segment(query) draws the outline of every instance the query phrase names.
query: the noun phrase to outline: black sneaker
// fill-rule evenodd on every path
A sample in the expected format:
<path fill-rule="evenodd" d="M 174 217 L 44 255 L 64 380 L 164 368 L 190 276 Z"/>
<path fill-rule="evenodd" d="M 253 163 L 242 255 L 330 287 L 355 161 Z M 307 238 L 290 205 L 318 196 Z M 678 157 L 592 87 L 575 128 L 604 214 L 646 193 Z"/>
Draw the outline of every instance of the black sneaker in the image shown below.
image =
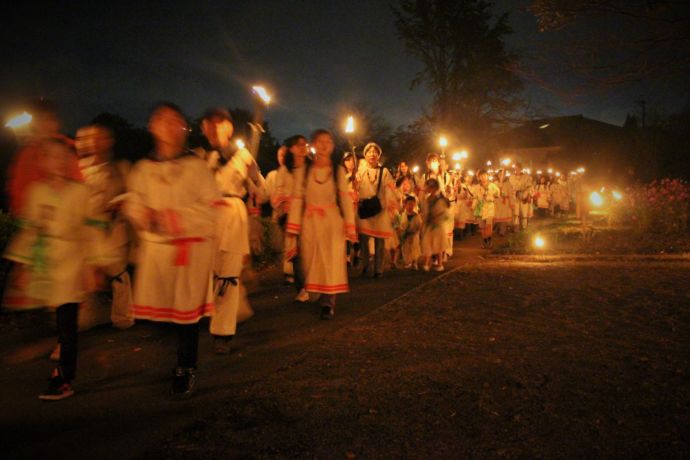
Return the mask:
<path fill-rule="evenodd" d="M 39 399 L 45 401 L 57 401 L 68 398 L 74 395 L 74 391 L 70 383 L 65 380 L 59 368 L 55 368 L 51 376 L 48 388 L 38 396 Z"/>
<path fill-rule="evenodd" d="M 329 320 L 333 318 L 334 316 L 334 310 L 332 307 L 326 306 L 322 306 L 321 313 L 321 319 L 324 320 Z"/>
<path fill-rule="evenodd" d="M 196 370 L 193 368 L 185 368 L 177 367 L 174 372 L 172 387 L 172 395 L 174 399 L 186 399 L 192 396 L 196 388 Z"/>

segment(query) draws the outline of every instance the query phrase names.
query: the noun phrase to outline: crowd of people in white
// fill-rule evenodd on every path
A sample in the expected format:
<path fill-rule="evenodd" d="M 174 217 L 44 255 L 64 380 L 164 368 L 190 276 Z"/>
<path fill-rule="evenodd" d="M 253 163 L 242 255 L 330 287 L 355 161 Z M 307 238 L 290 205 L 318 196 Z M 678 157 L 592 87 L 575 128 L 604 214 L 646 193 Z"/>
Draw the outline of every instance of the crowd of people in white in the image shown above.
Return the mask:
<path fill-rule="evenodd" d="M 231 114 L 223 108 L 206 111 L 201 126 L 207 145 L 190 151 L 186 148 L 189 129 L 181 109 L 165 102 L 151 112 L 148 128 L 156 145 L 150 155 L 131 166 L 112 160 L 113 134 L 105 125 L 81 127 L 74 142 L 60 134 L 56 111 L 49 105 L 35 107 L 34 136 L 18 153 L 10 172 L 11 211 L 20 226 L 4 254 L 14 265 L 2 300 L 5 308 L 53 307 L 56 311 L 58 339 L 50 385 L 39 397 L 45 400 L 59 400 L 71 396 L 76 373 L 79 318 L 95 302 L 94 294 L 105 287 L 112 292 L 111 322 L 118 328 L 131 327 L 136 319 L 174 323 L 179 335 L 172 389 L 174 397 L 190 397 L 196 384 L 200 319 L 208 315 L 216 353 L 227 354 L 238 323 L 252 315 L 242 283 L 242 272 L 262 242 L 263 226 L 259 216 L 262 203 L 270 203 L 270 242 L 281 254 L 286 282 L 296 285 L 298 303 L 317 297 L 322 320 L 335 315 L 336 296 L 349 290 L 348 275 L 352 270 L 363 276 L 382 277 L 385 267 L 442 271 L 453 250 L 453 239 L 480 228 L 484 247 L 491 247 L 494 228 L 501 234 L 526 228 L 535 207 L 567 214 L 578 184 L 563 177 L 547 185 L 542 179 L 537 183 L 517 165 L 509 170 L 466 172 L 449 169 L 445 158 L 433 152 L 426 157 L 426 172 L 414 174 L 404 162 L 393 172 L 381 164 L 382 150 L 375 142 L 365 145 L 362 158 L 348 151 L 339 162 L 333 157 L 335 142 L 329 130 L 316 130 L 309 139 L 301 134 L 288 138 L 277 153 L 279 168 L 263 177 L 252 154 L 232 141 L 234 129 Z"/>

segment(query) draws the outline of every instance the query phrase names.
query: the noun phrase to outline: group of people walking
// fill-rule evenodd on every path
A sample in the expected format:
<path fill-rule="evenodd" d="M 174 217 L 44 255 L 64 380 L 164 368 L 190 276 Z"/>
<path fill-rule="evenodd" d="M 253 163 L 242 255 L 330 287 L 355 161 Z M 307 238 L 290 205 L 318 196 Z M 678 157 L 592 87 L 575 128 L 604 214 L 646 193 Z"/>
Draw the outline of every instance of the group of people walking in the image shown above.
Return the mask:
<path fill-rule="evenodd" d="M 444 158 L 436 154 L 428 154 L 425 173 L 415 174 L 402 162 L 394 173 L 381 164 L 382 148 L 373 142 L 364 146 L 362 159 L 350 151 L 339 160 L 334 158 L 335 138 L 328 130 L 316 130 L 309 138 L 298 134 L 287 139 L 277 153 L 279 168 L 263 176 L 252 153 L 233 142 L 234 125 L 230 112 L 216 107 L 203 114 L 201 125 L 206 144 L 191 151 L 186 147 L 189 130 L 184 113 L 173 103 L 161 103 L 152 110 L 147 126 L 155 144 L 149 155 L 132 166 L 113 160 L 113 134 L 107 126 L 95 124 L 80 128 L 74 141 L 61 134 L 56 108 L 44 101 L 34 106 L 33 136 L 17 154 L 9 173 L 10 211 L 20 224 L 4 255 L 13 263 L 3 300 L 5 308 L 53 307 L 56 311 L 58 342 L 49 386 L 39 397 L 44 400 L 59 400 L 72 396 L 77 366 L 77 339 L 82 313 L 95 303 L 94 293 L 105 289 L 112 292 L 111 322 L 117 327 L 128 328 L 138 319 L 171 323 L 177 330 L 177 360 L 172 379 L 172 394 L 181 399 L 195 392 L 200 319 L 209 315 L 215 353 L 228 354 L 239 322 L 253 315 L 242 284 L 242 273 L 250 262 L 254 240 L 261 241 L 260 204 L 270 203 L 271 242 L 280 252 L 286 281 L 296 286 L 298 303 L 318 298 L 322 320 L 334 318 L 337 295 L 349 291 L 349 272 L 380 279 L 385 266 L 440 271 L 453 252 L 453 237 L 479 226 L 485 247 L 491 247 L 494 226 L 503 234 L 507 225 L 524 229 L 531 215 L 533 199 L 539 201 L 544 190 L 518 167 L 511 176 L 500 170 L 493 181 L 485 170 L 475 176 L 448 171 Z M 561 211 L 568 208 L 554 187 L 549 193 Z"/>

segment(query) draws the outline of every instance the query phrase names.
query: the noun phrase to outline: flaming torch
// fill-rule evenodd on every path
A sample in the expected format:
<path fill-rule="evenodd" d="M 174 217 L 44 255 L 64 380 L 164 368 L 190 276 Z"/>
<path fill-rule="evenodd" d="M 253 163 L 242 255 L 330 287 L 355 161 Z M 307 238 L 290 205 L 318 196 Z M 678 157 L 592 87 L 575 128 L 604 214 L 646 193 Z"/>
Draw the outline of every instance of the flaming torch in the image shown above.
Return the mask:
<path fill-rule="evenodd" d="M 355 126 L 354 117 L 350 115 L 347 118 L 345 130 L 345 132 L 348 138 L 348 142 L 351 150 L 354 154 L 355 152 L 355 147 L 352 140 L 352 136 L 355 130 Z"/>
<path fill-rule="evenodd" d="M 261 136 L 265 131 L 263 125 L 265 112 L 271 102 L 272 98 L 263 86 L 253 86 L 252 91 L 255 96 L 255 104 L 254 119 L 250 125 L 252 130 L 249 146 L 249 150 L 255 158 L 258 154 L 259 147 Z"/>

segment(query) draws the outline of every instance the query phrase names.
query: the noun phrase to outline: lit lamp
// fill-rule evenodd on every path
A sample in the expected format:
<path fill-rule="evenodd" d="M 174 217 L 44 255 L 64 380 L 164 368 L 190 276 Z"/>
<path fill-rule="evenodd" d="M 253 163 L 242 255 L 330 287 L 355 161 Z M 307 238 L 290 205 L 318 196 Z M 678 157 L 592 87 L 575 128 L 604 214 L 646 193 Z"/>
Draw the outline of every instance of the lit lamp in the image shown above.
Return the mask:
<path fill-rule="evenodd" d="M 416 166 L 413 166 L 412 171 L 415 175 L 416 174 L 419 172 L 420 168 L 418 165 L 414 165 Z"/>
<path fill-rule="evenodd" d="M 511 160 L 507 158 L 503 160 L 502 159 L 501 164 L 506 167 L 510 166 L 511 162 Z"/>
<path fill-rule="evenodd" d="M 244 149 L 246 146 L 243 140 L 241 139 L 237 139 L 236 142 L 236 146 L 240 149 Z"/>
<path fill-rule="evenodd" d="M 584 174 L 586 170 L 585 169 L 584 167 L 580 167 L 577 169 L 577 173 L 582 174 Z"/>
<path fill-rule="evenodd" d="M 452 154 L 452 160 L 456 162 L 458 162 L 462 159 L 462 155 L 461 152 L 456 152 Z"/>
<path fill-rule="evenodd" d="M 547 171 L 549 175 L 553 174 L 554 171 L 553 168 L 548 168 L 548 170 Z"/>
<path fill-rule="evenodd" d="M 469 155 L 467 151 L 468 150 L 462 150 L 460 153 L 461 159 L 467 159 Z"/>
<path fill-rule="evenodd" d="M 545 249 L 546 244 L 545 240 L 542 236 L 538 235 L 534 237 L 533 241 L 533 245 L 536 249 L 541 250 Z"/>
<path fill-rule="evenodd" d="M 623 198 L 623 194 L 618 191 L 614 190 L 612 193 L 612 197 L 617 201 L 621 201 Z"/>

